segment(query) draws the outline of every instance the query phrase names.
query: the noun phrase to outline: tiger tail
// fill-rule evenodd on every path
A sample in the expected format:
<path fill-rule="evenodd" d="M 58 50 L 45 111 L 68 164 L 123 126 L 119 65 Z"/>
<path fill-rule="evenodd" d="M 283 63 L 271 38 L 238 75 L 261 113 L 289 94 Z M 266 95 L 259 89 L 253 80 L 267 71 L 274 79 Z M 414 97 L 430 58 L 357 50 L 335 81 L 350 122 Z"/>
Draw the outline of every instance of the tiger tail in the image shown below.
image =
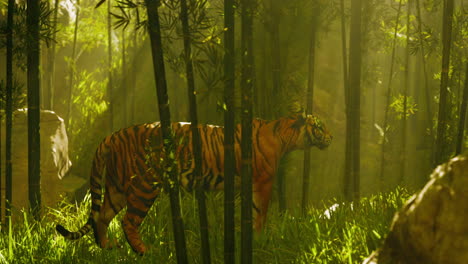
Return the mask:
<path fill-rule="evenodd" d="M 59 224 L 56 225 L 56 229 L 61 235 L 70 240 L 76 240 L 86 235 L 93 227 L 96 242 L 99 244 L 99 240 L 98 233 L 96 227 L 96 223 L 98 219 L 102 203 L 101 199 L 102 195 L 102 184 L 104 172 L 106 165 L 107 161 L 109 157 L 110 150 L 108 142 L 109 138 L 108 138 L 101 143 L 96 151 L 92 164 L 90 179 L 90 187 L 92 203 L 91 207 L 91 211 L 88 219 L 84 226 L 82 226 L 79 230 L 75 232 L 71 232 L 61 225 Z"/>

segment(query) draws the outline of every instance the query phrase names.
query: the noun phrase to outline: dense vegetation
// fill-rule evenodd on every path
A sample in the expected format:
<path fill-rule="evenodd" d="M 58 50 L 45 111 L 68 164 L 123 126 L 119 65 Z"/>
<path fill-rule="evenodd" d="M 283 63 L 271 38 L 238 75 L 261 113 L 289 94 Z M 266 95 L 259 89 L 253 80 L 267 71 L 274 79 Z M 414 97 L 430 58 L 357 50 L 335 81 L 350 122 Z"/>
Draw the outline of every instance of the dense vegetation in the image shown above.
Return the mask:
<path fill-rule="evenodd" d="M 394 191 L 363 198 L 358 205 L 340 204 L 334 211 L 324 212 L 336 201 L 329 201 L 302 215 L 299 209 L 280 214 L 277 207 L 272 208 L 266 228 L 263 232 L 254 236 L 253 254 L 255 263 L 359 263 L 371 252 L 378 247 L 388 230 L 393 215 L 409 197 L 408 190 L 399 188 Z M 134 254 L 126 242 L 120 224 L 121 216 L 114 219 L 109 228 L 110 237 L 118 240 L 122 248 L 110 250 L 103 250 L 96 246 L 92 234 L 73 242 L 65 240 L 55 232 L 55 224 L 59 222 L 72 229 L 78 229 L 88 217 L 91 196 L 87 195 L 84 201 L 76 204 L 64 201 L 59 208 L 48 210 L 49 216 L 37 223 L 28 212 L 9 230 L 2 230 L 0 238 L 0 263 L 170 263 L 176 263 L 174 245 L 170 221 L 169 201 L 167 195 L 162 195 L 162 199 L 155 203 L 141 228 L 144 240 L 152 249 L 143 257 Z M 210 241 L 213 263 L 223 263 L 223 233 L 215 230 L 223 230 L 222 193 L 209 193 L 207 199 L 210 233 Z M 196 200 L 194 195 L 184 192 L 181 203 L 186 228 L 188 256 L 192 263 L 201 263 Z M 240 199 L 236 199 L 236 205 L 240 204 Z"/>

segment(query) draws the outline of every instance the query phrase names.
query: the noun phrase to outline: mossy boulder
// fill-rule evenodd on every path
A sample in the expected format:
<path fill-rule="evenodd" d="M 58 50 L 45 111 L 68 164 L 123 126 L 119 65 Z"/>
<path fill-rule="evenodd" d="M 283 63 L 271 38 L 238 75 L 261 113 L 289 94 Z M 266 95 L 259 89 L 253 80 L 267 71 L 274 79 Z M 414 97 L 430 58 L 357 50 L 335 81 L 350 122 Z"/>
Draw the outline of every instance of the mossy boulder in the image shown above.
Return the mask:
<path fill-rule="evenodd" d="M 413 196 L 394 217 L 390 232 L 386 238 L 382 247 L 366 259 L 362 264 L 406 264 L 419 263 L 430 264 L 434 263 L 447 264 L 468 264 L 468 158 L 464 156 L 458 156 L 448 162 L 437 167 L 431 176 L 429 181 L 420 192 Z"/>

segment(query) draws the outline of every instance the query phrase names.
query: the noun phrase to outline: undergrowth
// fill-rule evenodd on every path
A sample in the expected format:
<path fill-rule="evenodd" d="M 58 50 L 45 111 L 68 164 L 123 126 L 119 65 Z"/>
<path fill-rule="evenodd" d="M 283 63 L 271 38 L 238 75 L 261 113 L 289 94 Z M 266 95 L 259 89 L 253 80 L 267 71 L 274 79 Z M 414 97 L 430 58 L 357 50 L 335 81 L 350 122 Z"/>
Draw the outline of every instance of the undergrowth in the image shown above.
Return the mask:
<path fill-rule="evenodd" d="M 361 199 L 359 206 L 348 204 L 331 202 L 326 204 L 334 204 L 334 210 L 327 210 L 327 206 L 321 206 L 310 209 L 305 215 L 300 214 L 300 210 L 287 212 L 280 214 L 275 205 L 271 206 L 266 227 L 263 232 L 254 235 L 254 263 L 359 263 L 381 244 L 389 228 L 393 215 L 410 196 L 406 190 L 399 188 L 391 192 L 379 194 Z M 110 250 L 100 249 L 94 242 L 94 236 L 90 234 L 76 241 L 65 240 L 55 230 L 55 224 L 60 223 L 70 230 L 77 230 L 86 222 L 90 208 L 90 199 L 89 194 L 82 203 L 73 204 L 64 201 L 60 205 L 60 209 L 48 209 L 45 217 L 40 221 L 35 221 L 29 213 L 25 213 L 6 230 L 4 224 L 0 237 L 0 263 L 176 263 L 175 251 L 171 227 L 169 201 L 166 195 L 156 201 L 139 230 L 150 251 L 142 257 L 134 253 L 126 241 L 120 224 L 122 213 L 115 218 L 109 228 L 109 237 L 117 239 L 123 247 Z M 223 263 L 223 193 L 207 193 L 207 199 L 212 263 Z M 191 263 L 201 263 L 199 234 L 196 201 L 193 195 L 184 193 L 182 199 L 182 210 L 186 232 L 187 252 Z M 236 237 L 240 238 L 240 226 L 236 226 Z"/>

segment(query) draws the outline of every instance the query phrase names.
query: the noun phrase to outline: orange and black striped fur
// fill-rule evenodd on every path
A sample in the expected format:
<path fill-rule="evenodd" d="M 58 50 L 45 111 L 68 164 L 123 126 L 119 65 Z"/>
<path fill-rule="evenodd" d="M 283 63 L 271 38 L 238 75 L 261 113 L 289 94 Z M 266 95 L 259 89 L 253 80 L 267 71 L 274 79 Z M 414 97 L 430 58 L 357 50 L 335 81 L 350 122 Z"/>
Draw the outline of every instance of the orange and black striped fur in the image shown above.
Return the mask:
<path fill-rule="evenodd" d="M 159 151 L 162 147 L 160 123 L 156 123 L 139 125 L 123 129 L 108 136 L 100 143 L 93 161 L 90 179 L 92 202 L 91 212 L 87 222 L 78 232 L 70 232 L 60 225 L 56 226 L 57 232 L 70 239 L 79 239 L 93 228 L 96 243 L 103 248 L 111 247 L 107 237 L 107 228 L 111 220 L 126 206 L 127 210 L 122 222 L 127 240 L 135 252 L 143 254 L 147 249 L 141 240 L 138 229 L 160 191 L 161 177 L 150 168 L 146 159 L 150 143 L 153 147 L 153 153 L 157 155 L 155 161 L 160 160 Z M 273 179 L 281 158 L 284 154 L 293 150 L 316 146 L 322 149 L 330 144 L 332 137 L 319 119 L 313 116 L 296 115 L 272 121 L 266 121 L 257 119 L 253 121 L 253 196 L 255 208 L 254 213 L 255 218 L 254 227 L 258 232 L 264 224 L 272 189 Z M 210 125 L 200 125 L 203 165 L 203 185 L 208 190 L 223 189 L 224 146 L 223 148 L 224 131 L 223 127 Z M 172 128 L 175 135 L 176 153 L 180 175 L 180 184 L 189 189 L 193 189 L 195 182 L 192 174 L 194 163 L 192 159 L 190 123 L 173 123 Z M 235 135 L 235 151 L 238 176 L 240 169 L 240 125 L 237 125 Z M 103 184 L 105 185 L 104 200 L 101 202 Z M 105 173 L 105 182 L 102 181 Z"/>

